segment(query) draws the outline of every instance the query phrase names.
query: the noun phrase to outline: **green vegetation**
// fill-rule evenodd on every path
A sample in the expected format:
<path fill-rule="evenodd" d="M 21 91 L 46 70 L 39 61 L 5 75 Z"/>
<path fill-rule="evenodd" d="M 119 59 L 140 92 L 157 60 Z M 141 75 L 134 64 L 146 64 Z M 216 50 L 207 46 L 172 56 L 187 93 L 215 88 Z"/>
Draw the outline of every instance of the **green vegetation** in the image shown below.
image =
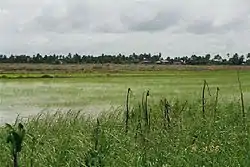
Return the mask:
<path fill-rule="evenodd" d="M 134 53 L 130 55 L 123 55 L 119 53 L 118 55 L 109 55 L 105 54 L 93 56 L 94 55 L 86 55 L 74 54 L 70 53 L 67 55 L 55 55 L 57 54 L 49 55 L 42 55 L 38 53 L 32 56 L 28 55 L 10 55 L 8 56 L 0 54 L 0 63 L 22 63 L 37 64 L 41 63 L 46 64 L 103 64 L 107 63 L 120 64 L 136 64 L 140 63 L 153 64 L 178 64 L 201 65 L 206 65 L 210 64 L 221 65 L 240 65 L 245 64 L 250 65 L 250 52 L 245 55 L 238 55 L 238 53 L 235 53 L 231 56 L 229 53 L 225 56 L 228 58 L 223 58 L 218 54 L 214 55 L 213 58 L 210 54 L 202 55 L 193 55 L 189 57 L 185 55 L 186 56 L 180 57 L 176 57 L 172 58 L 168 57 L 164 60 L 161 53 L 152 55 L 149 53 L 144 53 L 138 54 Z"/>
<path fill-rule="evenodd" d="M 85 166 L 87 163 L 96 166 L 197 166 L 249 166 L 250 162 L 249 157 L 250 141 L 248 136 L 249 130 L 249 122 L 248 117 L 244 120 L 241 113 L 240 104 L 235 102 L 224 104 L 218 103 L 217 109 L 215 114 L 215 108 L 214 99 L 210 98 L 206 103 L 206 108 L 205 119 L 203 116 L 200 101 L 190 101 L 186 102 L 178 101 L 173 101 L 169 103 L 155 104 L 146 103 L 146 100 L 139 105 L 135 105 L 133 109 L 130 108 L 129 122 L 127 134 L 124 126 L 125 124 L 122 111 L 117 111 L 110 113 L 106 113 L 100 116 L 97 123 L 92 119 L 85 117 L 78 112 L 58 113 L 51 115 L 45 115 L 31 119 L 24 124 L 28 133 L 32 134 L 34 137 L 26 137 L 24 141 L 23 150 L 20 155 L 20 161 L 23 166 Z M 1 166 L 5 166 L 10 163 L 9 148 L 7 144 L 4 144 L 6 133 L 2 127 L 1 132 Z"/>
<path fill-rule="evenodd" d="M 227 101 L 231 101 L 239 97 L 239 90 L 236 71 L 182 71 L 172 70 L 170 71 L 150 71 L 125 73 L 116 73 L 72 74 L 75 78 L 29 78 L 7 79 L 2 78 L 0 83 L 1 93 L 1 102 L 0 109 L 4 111 L 9 110 L 8 106 L 12 106 L 10 109 L 14 112 L 30 111 L 36 113 L 37 110 L 54 108 L 59 109 L 66 107 L 70 109 L 77 109 L 90 107 L 94 110 L 99 108 L 104 110 L 108 109 L 110 105 L 116 107 L 124 104 L 125 98 L 124 90 L 125 90 L 129 87 L 133 90 L 132 94 L 132 98 L 136 99 L 140 99 L 143 91 L 150 90 L 152 100 L 157 103 L 161 98 L 168 97 L 169 99 L 173 98 L 177 98 L 181 100 L 194 99 L 201 96 L 203 81 L 205 78 L 209 84 L 210 89 L 214 90 L 219 86 L 221 95 L 220 98 L 223 102 Z M 250 99 L 248 86 L 250 83 L 250 71 L 245 70 L 240 72 L 243 92 L 245 92 L 245 102 L 247 103 Z M 6 74 L 8 76 L 13 77 L 17 74 Z"/>
<path fill-rule="evenodd" d="M 26 132 L 22 146 L 22 151 L 18 153 L 19 166 L 37 166 L 41 167 L 54 166 L 156 166 L 215 166 L 250 166 L 249 111 L 249 94 L 248 89 L 250 78 L 249 71 L 241 71 L 238 79 L 236 71 L 163 71 L 159 72 L 129 73 L 125 74 L 96 74 L 69 79 L 65 78 L 19 79 L 2 79 L 2 83 L 8 83 L 3 93 L 8 100 L 20 97 L 25 93 L 34 98 L 50 93 L 52 103 L 59 108 L 63 105 L 73 109 L 69 111 L 43 114 L 32 117 L 25 121 L 18 118 L 16 124 L 21 121 Z M 0 131 L 0 166 L 13 166 L 11 150 L 11 145 L 5 142 L 10 130 L 1 126 Z M 91 105 L 103 108 L 106 103 L 122 105 L 122 106 L 105 112 L 101 112 L 98 116 L 85 114 L 84 111 L 77 111 L 74 106 Z M 76 103 L 67 103 L 67 99 L 71 101 Z M 43 82 L 50 87 L 44 87 Z M 33 106 L 39 98 L 33 101 Z M 44 105 L 50 103 L 45 100 Z M 35 89 L 32 85 L 38 85 Z M 2 102 L 7 105 L 7 101 Z M 60 101 L 56 100 L 61 97 Z"/>
<path fill-rule="evenodd" d="M 9 124 L 6 124 L 6 127 L 9 129 L 7 137 L 7 143 L 10 143 L 11 145 L 11 154 L 13 157 L 13 165 L 14 167 L 18 167 L 18 153 L 20 153 L 22 149 L 22 143 L 25 135 L 25 131 L 23 126 L 20 122 L 18 125 L 18 128 L 16 129 Z"/>

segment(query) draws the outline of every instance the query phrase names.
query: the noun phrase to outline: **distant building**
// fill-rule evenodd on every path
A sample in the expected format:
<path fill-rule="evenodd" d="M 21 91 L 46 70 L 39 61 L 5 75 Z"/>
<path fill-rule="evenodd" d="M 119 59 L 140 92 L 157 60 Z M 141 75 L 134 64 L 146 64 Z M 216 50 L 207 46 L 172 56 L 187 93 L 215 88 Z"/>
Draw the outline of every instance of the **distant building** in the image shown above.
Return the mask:
<path fill-rule="evenodd" d="M 160 61 L 156 61 L 156 64 L 162 64 L 162 61 L 158 60 Z"/>
<path fill-rule="evenodd" d="M 162 60 L 162 64 L 170 64 L 170 61 L 166 60 Z"/>
<path fill-rule="evenodd" d="M 181 65 L 184 64 L 180 61 L 174 61 L 173 64 L 176 65 Z"/>
<path fill-rule="evenodd" d="M 185 65 L 187 63 L 185 61 L 181 60 L 179 61 L 177 60 L 172 63 L 175 65 Z"/>
<path fill-rule="evenodd" d="M 144 60 L 140 63 L 144 64 L 148 64 L 152 63 L 152 62 L 148 60 Z"/>
<path fill-rule="evenodd" d="M 155 63 L 157 64 L 169 64 L 171 63 L 167 60 L 160 60 Z"/>

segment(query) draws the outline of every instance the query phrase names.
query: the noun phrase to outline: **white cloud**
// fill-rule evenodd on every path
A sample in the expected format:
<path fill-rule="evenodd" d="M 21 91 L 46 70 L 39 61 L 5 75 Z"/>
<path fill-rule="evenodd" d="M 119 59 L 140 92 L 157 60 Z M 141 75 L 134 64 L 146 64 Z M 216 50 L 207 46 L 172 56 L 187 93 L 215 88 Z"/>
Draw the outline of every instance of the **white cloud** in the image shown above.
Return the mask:
<path fill-rule="evenodd" d="M 246 0 L 191 0 L 187 1 L 179 0 L 109 0 L 102 1 L 94 0 L 42 0 L 38 1 L 30 0 L 10 0 L 6 1 L 0 1 L 0 52 L 5 53 L 24 53 L 33 54 L 38 52 L 43 53 L 61 53 L 76 52 L 89 54 L 114 53 L 121 52 L 127 54 L 134 52 L 147 52 L 156 53 L 161 52 L 166 56 L 178 56 L 209 53 L 215 54 L 220 53 L 224 55 L 229 52 L 247 53 L 250 41 L 249 37 L 250 35 L 250 1 Z"/>

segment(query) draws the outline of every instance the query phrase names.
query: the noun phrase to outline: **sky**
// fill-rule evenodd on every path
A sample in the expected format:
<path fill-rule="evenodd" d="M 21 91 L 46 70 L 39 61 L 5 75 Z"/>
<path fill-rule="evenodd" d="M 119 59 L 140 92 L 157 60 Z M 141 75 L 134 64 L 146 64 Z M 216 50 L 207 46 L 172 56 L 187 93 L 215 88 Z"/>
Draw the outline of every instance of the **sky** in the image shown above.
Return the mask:
<path fill-rule="evenodd" d="M 99 55 L 103 53 L 108 54 L 118 54 L 147 53 L 156 54 L 161 52 L 163 57 L 190 56 L 193 54 L 202 55 L 209 53 L 212 55 L 219 54 L 226 58 L 226 53 L 235 54 L 233 53 L 246 54 L 250 51 L 250 0 L 138 0 L 31 0 L 0 0 L 0 53 L 5 54 L 34 54 L 38 53 L 47 54 L 64 54 L 73 53 Z"/>

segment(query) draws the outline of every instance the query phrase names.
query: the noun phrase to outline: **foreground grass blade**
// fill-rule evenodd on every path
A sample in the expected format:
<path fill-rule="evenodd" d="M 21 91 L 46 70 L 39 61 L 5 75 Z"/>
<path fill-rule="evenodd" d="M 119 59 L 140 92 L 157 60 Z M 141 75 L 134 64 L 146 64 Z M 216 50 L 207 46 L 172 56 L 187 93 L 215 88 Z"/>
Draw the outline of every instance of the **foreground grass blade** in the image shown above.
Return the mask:
<path fill-rule="evenodd" d="M 128 127 L 129 117 L 129 95 L 131 90 L 132 89 L 128 88 L 126 100 L 126 106 L 125 121 L 125 133 L 129 132 L 128 131 Z"/>
<path fill-rule="evenodd" d="M 240 79 L 239 71 L 237 71 L 237 76 L 239 87 L 240 93 L 241 103 L 242 115 L 244 119 L 246 116 L 244 102 L 244 97 L 242 89 L 242 87 Z"/>

